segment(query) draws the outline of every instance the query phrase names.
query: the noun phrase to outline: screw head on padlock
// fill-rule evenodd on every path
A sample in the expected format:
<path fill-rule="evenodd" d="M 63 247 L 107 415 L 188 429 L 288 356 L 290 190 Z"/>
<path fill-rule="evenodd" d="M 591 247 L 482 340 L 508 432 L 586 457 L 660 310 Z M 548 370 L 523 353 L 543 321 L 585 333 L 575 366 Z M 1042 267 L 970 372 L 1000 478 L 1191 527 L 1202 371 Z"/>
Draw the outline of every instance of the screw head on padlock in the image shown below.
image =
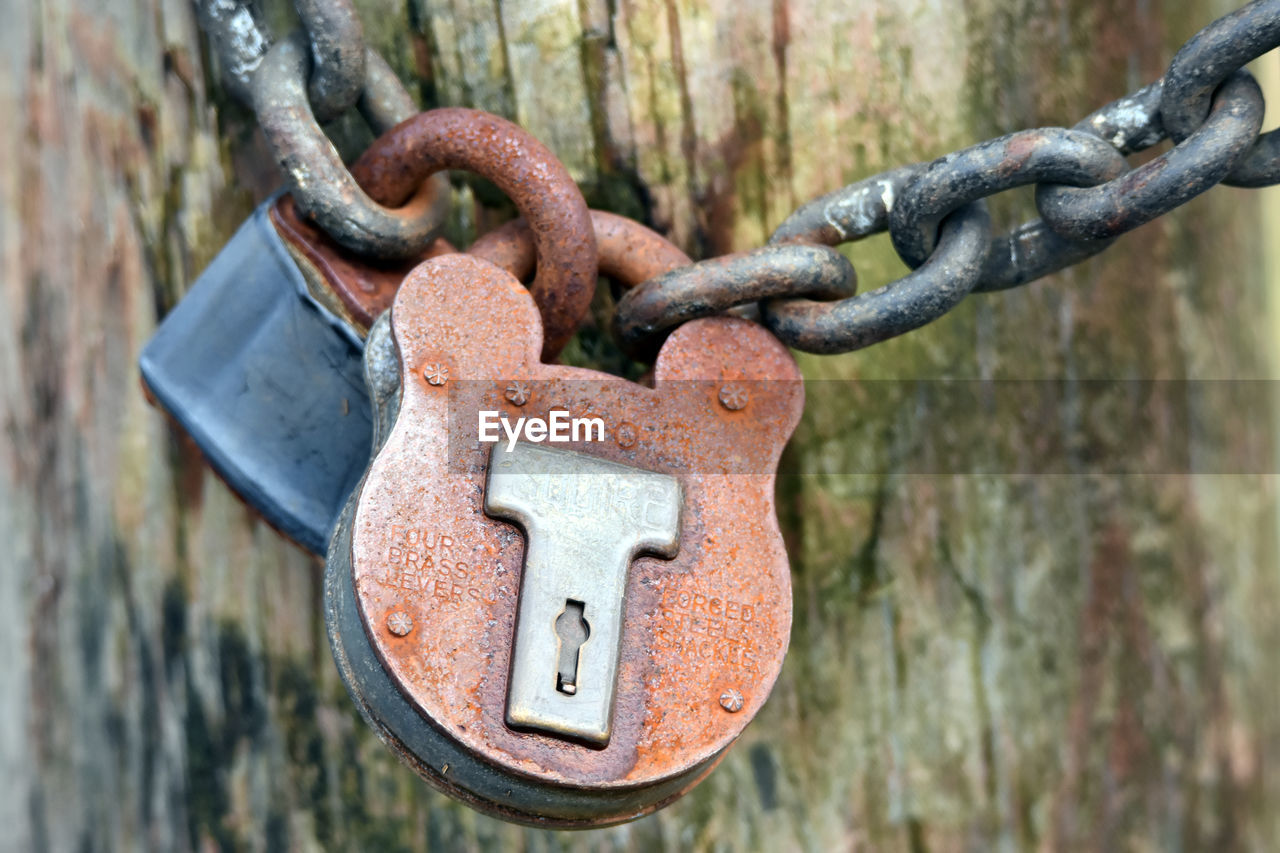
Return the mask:
<path fill-rule="evenodd" d="M 541 322 L 531 297 L 510 274 L 481 259 L 457 254 L 426 262 L 405 279 L 390 314 L 371 331 L 369 378 L 383 428 L 379 450 L 341 518 L 328 554 L 326 612 L 339 670 L 367 720 L 406 761 L 435 786 L 489 813 L 531 824 L 574 827 L 615 823 L 641 816 L 682 795 L 707 774 L 763 704 L 783 662 L 791 622 L 790 572 L 772 501 L 778 456 L 799 419 L 804 394 L 798 369 L 784 346 L 757 324 L 724 316 L 684 324 L 663 345 L 650 388 L 593 371 L 541 363 Z M 481 441 L 483 411 L 512 423 L 554 422 L 556 411 L 603 424 L 563 443 L 526 428 L 523 440 Z"/>

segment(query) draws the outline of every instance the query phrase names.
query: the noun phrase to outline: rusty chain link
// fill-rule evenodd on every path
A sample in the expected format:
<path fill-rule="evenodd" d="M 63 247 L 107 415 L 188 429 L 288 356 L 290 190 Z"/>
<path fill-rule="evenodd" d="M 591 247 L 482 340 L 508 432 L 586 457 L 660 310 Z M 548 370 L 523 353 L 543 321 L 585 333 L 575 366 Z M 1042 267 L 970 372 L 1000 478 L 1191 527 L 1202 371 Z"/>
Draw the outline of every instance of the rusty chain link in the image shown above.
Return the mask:
<path fill-rule="evenodd" d="M 1212 23 L 1187 42 L 1175 56 L 1165 76 L 1160 106 L 1164 127 L 1177 143 L 1187 139 L 1206 120 L 1214 90 L 1237 69 L 1274 48 L 1280 41 L 1280 15 L 1274 3 L 1254 2 Z M 1256 139 L 1248 153 L 1238 162 L 1224 183 L 1246 187 L 1266 186 L 1280 181 L 1280 133 L 1274 130 Z"/>
<path fill-rule="evenodd" d="M 652 279 L 622 295 L 615 314 L 614 333 L 625 352 L 638 359 L 651 361 L 656 354 L 655 342 L 684 322 L 724 312 L 736 306 L 758 302 L 771 297 L 808 294 L 820 299 L 835 300 L 852 296 L 856 288 L 856 273 L 847 259 L 837 251 L 820 245 L 791 245 L 765 248 L 712 258 Z"/>
<path fill-rule="evenodd" d="M 505 118 L 481 111 L 454 107 L 422 112 L 382 134 L 351 167 L 377 195 L 394 204 L 429 178 L 447 169 L 466 169 L 489 179 L 513 201 L 531 227 L 537 257 L 543 261 L 530 288 L 544 320 L 544 355 L 551 359 L 575 333 L 589 306 L 596 282 L 597 254 L 590 214 L 579 189 L 566 168 L 545 145 Z"/>
<path fill-rule="evenodd" d="M 449 198 L 446 177 L 442 174 L 431 176 L 408 205 L 405 196 L 388 201 L 404 207 L 389 208 L 370 196 L 346 167 L 334 145 L 320 129 L 309 105 L 307 90 L 308 53 L 303 34 L 296 33 L 276 43 L 265 56 L 253 82 L 253 103 L 262 131 L 285 176 L 300 210 L 316 221 L 331 237 L 359 254 L 388 258 L 405 258 L 419 254 L 438 235 L 443 224 Z M 391 91 L 392 102 L 369 94 L 360 99 L 362 110 L 375 103 L 365 114 L 376 132 L 384 133 L 416 114 L 411 100 Z M 396 80 L 388 68 L 383 74 L 381 58 L 372 52 L 366 54 L 366 72 L 373 71 L 373 79 Z"/>
<path fill-rule="evenodd" d="M 1170 211 L 1224 180 L 1254 142 L 1262 122 L 1263 102 L 1260 89 L 1251 75 L 1241 68 L 1222 85 L 1203 124 L 1169 151 L 1113 180 L 1099 186 L 1075 189 L 1060 185 L 1038 184 L 1035 201 L 1042 216 L 1057 232 L 1079 239 L 1097 239 L 1118 236 Z"/>

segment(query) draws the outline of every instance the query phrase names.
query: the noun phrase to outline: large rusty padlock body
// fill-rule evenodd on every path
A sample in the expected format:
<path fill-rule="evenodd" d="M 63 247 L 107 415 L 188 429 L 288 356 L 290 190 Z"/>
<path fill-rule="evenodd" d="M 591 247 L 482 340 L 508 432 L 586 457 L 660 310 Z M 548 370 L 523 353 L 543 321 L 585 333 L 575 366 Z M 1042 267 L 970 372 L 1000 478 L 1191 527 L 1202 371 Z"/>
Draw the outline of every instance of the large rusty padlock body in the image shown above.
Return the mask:
<path fill-rule="evenodd" d="M 777 460 L 801 413 L 804 387 L 788 350 L 759 325 L 726 316 L 686 323 L 665 342 L 649 388 L 598 372 L 540 362 L 541 328 L 535 303 L 513 277 L 488 262 L 461 254 L 424 262 L 403 282 L 388 320 L 374 325 L 365 359 L 380 447 L 339 521 L 329 552 L 326 585 L 327 620 L 340 672 L 367 720 L 428 782 L 482 809 L 519 822 L 566 826 L 602 825 L 638 817 L 677 797 L 703 778 L 764 702 L 783 663 L 791 622 L 789 567 L 773 509 Z M 568 441 L 484 440 L 483 412 L 515 421 L 574 416 L 589 426 Z"/>

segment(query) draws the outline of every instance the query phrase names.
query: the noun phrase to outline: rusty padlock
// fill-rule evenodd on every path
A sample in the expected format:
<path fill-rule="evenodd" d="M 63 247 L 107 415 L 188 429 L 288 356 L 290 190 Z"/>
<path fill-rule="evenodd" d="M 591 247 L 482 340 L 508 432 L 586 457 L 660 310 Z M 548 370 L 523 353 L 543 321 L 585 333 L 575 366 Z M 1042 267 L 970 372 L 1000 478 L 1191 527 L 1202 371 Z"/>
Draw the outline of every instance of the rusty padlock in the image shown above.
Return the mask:
<path fill-rule="evenodd" d="M 326 575 L 326 614 L 338 669 L 367 721 L 403 759 L 434 786 L 490 814 L 541 826 L 586 827 L 629 821 L 676 799 L 704 777 L 763 704 L 783 662 L 791 621 L 789 568 L 772 501 L 777 460 L 800 416 L 804 387 L 786 348 L 756 323 L 727 316 L 698 320 L 677 328 L 659 352 L 649 387 L 593 371 L 543 363 L 541 322 L 531 297 L 510 273 L 472 255 L 450 255 L 424 263 L 406 278 L 389 312 L 371 330 L 365 361 L 380 448 L 342 515 L 330 546 Z M 492 443 L 484 426 L 520 418 L 553 426 Z M 587 423 L 582 434 L 555 441 L 556 412 Z"/>

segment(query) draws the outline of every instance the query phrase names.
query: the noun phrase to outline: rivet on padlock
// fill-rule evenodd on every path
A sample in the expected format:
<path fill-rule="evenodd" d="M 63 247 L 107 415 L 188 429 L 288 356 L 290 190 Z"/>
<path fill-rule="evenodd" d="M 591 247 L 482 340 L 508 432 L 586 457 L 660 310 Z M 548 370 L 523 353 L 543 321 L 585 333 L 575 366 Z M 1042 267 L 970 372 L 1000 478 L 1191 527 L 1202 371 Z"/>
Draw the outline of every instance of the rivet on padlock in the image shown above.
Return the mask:
<path fill-rule="evenodd" d="M 677 328 L 660 351 L 650 388 L 593 371 L 542 363 L 539 315 L 513 276 L 476 257 L 456 254 L 427 262 L 406 278 L 391 310 L 371 330 L 367 363 L 382 441 L 365 478 L 345 509 L 331 544 L 326 575 L 327 620 L 339 670 L 368 722 L 429 782 L 474 806 L 509 819 L 546 826 L 600 826 L 639 817 L 678 797 L 704 777 L 765 701 L 785 655 L 791 615 L 789 570 L 773 507 L 774 471 L 782 448 L 799 418 L 804 392 L 797 367 L 785 348 L 759 325 L 727 316 L 695 321 Z M 556 410 L 597 413 L 605 422 L 604 441 L 487 443 L 477 441 L 480 410 L 503 410 L 545 420 Z M 750 408 L 731 412 L 718 402 L 719 389 L 730 382 L 750 391 Z M 419 377 L 428 362 L 448 362 L 450 392 L 442 394 Z M 414 626 L 402 635 L 387 620 L 395 613 Z M 518 384 L 525 402 L 517 408 L 507 391 Z"/>

